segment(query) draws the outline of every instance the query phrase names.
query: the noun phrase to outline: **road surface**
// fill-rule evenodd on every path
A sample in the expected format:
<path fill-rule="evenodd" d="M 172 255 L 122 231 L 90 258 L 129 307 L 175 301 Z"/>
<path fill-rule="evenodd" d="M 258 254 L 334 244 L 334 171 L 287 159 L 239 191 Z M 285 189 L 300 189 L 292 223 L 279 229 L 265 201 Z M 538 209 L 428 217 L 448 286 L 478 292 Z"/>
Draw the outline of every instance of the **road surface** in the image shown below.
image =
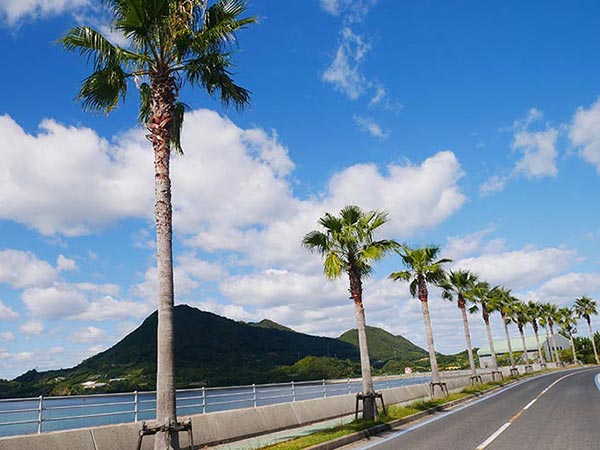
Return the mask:
<path fill-rule="evenodd" d="M 522 381 L 476 401 L 399 428 L 386 434 L 343 447 L 344 450 L 356 449 L 391 450 L 405 449 L 418 450 L 484 450 L 549 450 L 553 449 L 568 450 L 600 449 L 600 368 L 596 367 L 553 373 Z"/>

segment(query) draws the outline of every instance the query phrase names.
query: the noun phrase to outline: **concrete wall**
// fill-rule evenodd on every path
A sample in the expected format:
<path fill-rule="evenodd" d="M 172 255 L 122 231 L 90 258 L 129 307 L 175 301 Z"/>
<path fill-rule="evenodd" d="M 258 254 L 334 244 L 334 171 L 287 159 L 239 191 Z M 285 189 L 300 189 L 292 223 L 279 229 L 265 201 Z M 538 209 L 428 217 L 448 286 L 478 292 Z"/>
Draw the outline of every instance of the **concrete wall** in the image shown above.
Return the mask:
<path fill-rule="evenodd" d="M 243 438 L 303 425 L 355 413 L 355 394 L 348 394 L 339 396 L 252 408 L 195 415 L 191 417 L 193 426 L 195 447 L 236 440 Z M 15 437 L 0 438 L 0 450 L 127 450 L 136 448 L 139 425 L 135 423 L 122 424 Z M 386 405 L 396 404 L 427 397 L 431 394 L 428 383 L 381 390 Z M 448 376 L 445 380 L 450 391 L 457 391 L 471 384 L 469 376 Z M 153 438 L 149 436 L 144 438 L 143 450 L 153 450 Z M 187 433 L 180 433 L 180 440 L 182 447 L 188 445 Z M 483 381 L 491 381 L 491 373 L 482 373 Z M 508 368 L 502 368 L 504 376 L 508 376 Z M 519 372 L 524 373 L 523 366 Z"/>

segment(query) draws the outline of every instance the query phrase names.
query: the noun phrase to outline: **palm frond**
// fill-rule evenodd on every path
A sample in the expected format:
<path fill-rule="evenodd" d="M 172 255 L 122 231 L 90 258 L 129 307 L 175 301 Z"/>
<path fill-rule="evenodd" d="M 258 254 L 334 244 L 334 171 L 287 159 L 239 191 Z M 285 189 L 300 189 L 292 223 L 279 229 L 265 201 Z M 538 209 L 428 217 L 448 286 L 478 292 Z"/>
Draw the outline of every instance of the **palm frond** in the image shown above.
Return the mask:
<path fill-rule="evenodd" d="M 101 112 L 108 113 L 114 109 L 118 104 L 120 99 L 125 100 L 127 89 L 127 74 L 122 70 L 120 66 L 110 66 L 106 68 L 95 72 L 84 80 L 77 98 L 81 101 L 84 109 L 94 112 Z"/>

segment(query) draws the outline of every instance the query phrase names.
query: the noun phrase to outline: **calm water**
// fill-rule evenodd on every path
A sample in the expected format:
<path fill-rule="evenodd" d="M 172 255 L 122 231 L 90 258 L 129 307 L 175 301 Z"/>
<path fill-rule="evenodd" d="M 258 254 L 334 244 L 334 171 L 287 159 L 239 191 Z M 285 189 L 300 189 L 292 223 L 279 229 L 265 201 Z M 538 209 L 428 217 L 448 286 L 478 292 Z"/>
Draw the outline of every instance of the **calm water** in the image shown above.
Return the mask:
<path fill-rule="evenodd" d="M 201 390 L 187 391 L 177 391 L 177 415 L 182 416 L 281 403 L 296 401 L 361 392 L 361 381 L 353 381 L 349 383 L 336 383 L 326 382 L 325 386 L 320 382 L 296 384 L 293 390 L 291 384 L 271 386 L 256 386 L 256 396 L 251 387 L 235 388 L 216 388 L 206 389 L 204 399 Z M 134 406 L 135 397 L 133 393 L 122 394 L 61 397 L 48 397 L 43 399 L 42 426 L 43 432 L 129 422 L 135 421 Z M 34 399 L 0 401 L 0 436 L 6 436 L 37 433 L 39 399 Z M 138 393 L 138 420 L 154 420 L 156 404 L 154 393 Z M 375 381 L 376 390 L 412 384 L 428 383 L 431 379 L 426 376 L 409 377 Z"/>

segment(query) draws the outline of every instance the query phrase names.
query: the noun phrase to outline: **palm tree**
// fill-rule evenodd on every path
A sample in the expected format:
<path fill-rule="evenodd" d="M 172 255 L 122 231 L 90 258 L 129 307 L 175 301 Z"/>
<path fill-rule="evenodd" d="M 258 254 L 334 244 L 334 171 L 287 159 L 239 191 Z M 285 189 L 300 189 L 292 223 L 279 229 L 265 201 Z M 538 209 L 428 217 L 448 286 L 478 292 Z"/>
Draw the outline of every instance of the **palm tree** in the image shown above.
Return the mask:
<path fill-rule="evenodd" d="M 539 321 L 542 314 L 542 303 L 538 301 L 529 301 L 527 304 L 529 311 L 530 322 L 534 331 L 537 346 L 538 356 L 540 364 L 545 364 L 545 361 L 541 347 L 539 337 Z"/>
<path fill-rule="evenodd" d="M 549 349 L 551 348 L 550 337 L 548 326 L 548 319 L 546 309 L 546 304 L 540 302 L 540 306 L 538 322 L 540 326 L 544 328 L 546 336 L 546 341 Z M 554 355 L 552 351 L 550 351 L 550 361 L 554 363 Z"/>
<path fill-rule="evenodd" d="M 362 282 L 363 278 L 371 274 L 373 261 L 383 258 L 385 254 L 398 246 L 394 240 L 374 240 L 374 233 L 389 220 L 387 213 L 382 211 L 375 211 L 365 212 L 357 206 L 347 206 L 341 210 L 339 218 L 328 213 L 317 221 L 325 231 L 314 230 L 305 235 L 301 244 L 312 251 L 318 251 L 324 258 L 324 273 L 328 279 L 338 279 L 343 273 L 347 273 L 349 278 L 350 296 L 354 303 L 357 326 L 363 388 L 363 418 L 373 420 L 376 414 L 374 391 L 367 340 L 365 315 L 362 297 L 363 289 Z"/>
<path fill-rule="evenodd" d="M 570 340 L 573 358 L 573 362 L 577 364 L 577 360 L 573 337 L 573 333 L 576 332 L 575 325 L 576 327 L 576 320 L 573 309 L 567 307 L 563 307 L 558 310 L 560 315 L 560 325 L 564 332 L 568 334 Z"/>
<path fill-rule="evenodd" d="M 431 323 L 428 305 L 428 284 L 440 285 L 444 282 L 446 277 L 442 265 L 452 261 L 448 259 L 442 259 L 436 260 L 440 251 L 440 247 L 436 246 L 427 246 L 420 248 L 412 248 L 406 245 L 402 245 L 398 252 L 407 270 L 392 273 L 389 276 L 392 280 L 397 281 L 401 280 L 410 282 L 409 289 L 412 296 L 419 299 L 421 303 L 432 374 L 432 386 L 441 382 L 436 357 Z"/>
<path fill-rule="evenodd" d="M 596 364 L 600 366 L 600 360 L 599 360 L 593 332 L 591 324 L 591 315 L 598 315 L 596 306 L 596 302 L 587 296 L 584 296 L 576 300 L 575 305 L 575 312 L 579 318 L 584 318 L 588 325 L 590 337 L 592 343 Z"/>
<path fill-rule="evenodd" d="M 516 370 L 514 355 L 512 349 L 512 345 L 509 334 L 508 325 L 514 321 L 514 298 L 510 295 L 511 291 L 500 286 L 495 286 L 490 292 L 491 304 L 492 310 L 497 311 L 500 313 L 504 327 L 508 347 L 510 362 L 511 360 L 511 375 L 513 370 Z"/>
<path fill-rule="evenodd" d="M 560 314 L 558 308 L 555 304 L 549 303 L 543 304 L 544 312 L 548 325 L 550 329 L 550 333 L 552 344 L 552 349 L 554 356 L 555 362 L 560 363 L 561 362 L 556 342 L 555 335 L 553 327 L 554 323 L 560 320 Z"/>
<path fill-rule="evenodd" d="M 172 257 L 172 214 L 170 168 L 171 147 L 182 153 L 180 138 L 186 105 L 179 101 L 179 93 L 185 83 L 204 88 L 210 95 L 217 96 L 224 105 L 232 104 L 241 109 L 249 103 L 249 92 L 234 83 L 231 77 L 232 46 L 236 41 L 236 32 L 257 20 L 252 17 L 241 17 L 246 11 L 246 3 L 242 0 L 219 0 L 208 8 L 206 0 L 165 0 L 151 1 L 129 0 L 104 0 L 112 14 L 112 29 L 127 38 L 129 44 L 127 48 L 112 44 L 107 38 L 91 27 L 79 26 L 70 30 L 59 41 L 66 50 L 78 52 L 93 64 L 93 73 L 83 81 L 78 96 L 84 109 L 94 112 L 110 113 L 125 97 L 131 81 L 139 85 L 140 105 L 139 119 L 148 131 L 147 137 L 152 143 L 154 153 L 155 181 L 155 213 L 157 237 L 158 301 L 157 403 L 157 420 L 162 424 L 168 422 L 168 431 L 162 431 L 157 435 L 156 448 L 179 448 L 177 434 L 169 425 L 176 423 L 174 355 L 174 329 L 173 325 L 174 295 Z"/>
<path fill-rule="evenodd" d="M 514 315 L 515 313 L 515 321 L 520 334 L 523 347 L 524 351 L 525 362 L 526 366 L 530 366 L 528 351 L 524 334 L 524 328 L 526 324 L 530 322 L 530 312 L 526 304 L 515 298 Z"/>
<path fill-rule="evenodd" d="M 489 306 L 493 306 L 492 299 L 489 292 L 491 291 L 489 283 L 482 281 L 475 284 L 473 292 L 473 301 L 477 304 L 470 308 L 470 312 L 475 312 L 479 309 L 481 309 L 483 321 L 486 327 L 487 337 L 492 359 L 492 367 L 493 371 L 498 371 L 497 355 L 496 354 L 489 321 L 489 315 L 492 310 Z"/>
<path fill-rule="evenodd" d="M 457 300 L 457 305 L 461 313 L 471 373 L 471 377 L 477 377 L 477 373 L 473 355 L 470 332 L 469 327 L 466 308 L 466 299 L 472 295 L 472 290 L 477 280 L 476 276 L 470 272 L 465 270 L 458 270 L 448 272 L 447 280 L 440 285 L 443 291 L 442 297 L 453 302 L 455 295 Z"/>

